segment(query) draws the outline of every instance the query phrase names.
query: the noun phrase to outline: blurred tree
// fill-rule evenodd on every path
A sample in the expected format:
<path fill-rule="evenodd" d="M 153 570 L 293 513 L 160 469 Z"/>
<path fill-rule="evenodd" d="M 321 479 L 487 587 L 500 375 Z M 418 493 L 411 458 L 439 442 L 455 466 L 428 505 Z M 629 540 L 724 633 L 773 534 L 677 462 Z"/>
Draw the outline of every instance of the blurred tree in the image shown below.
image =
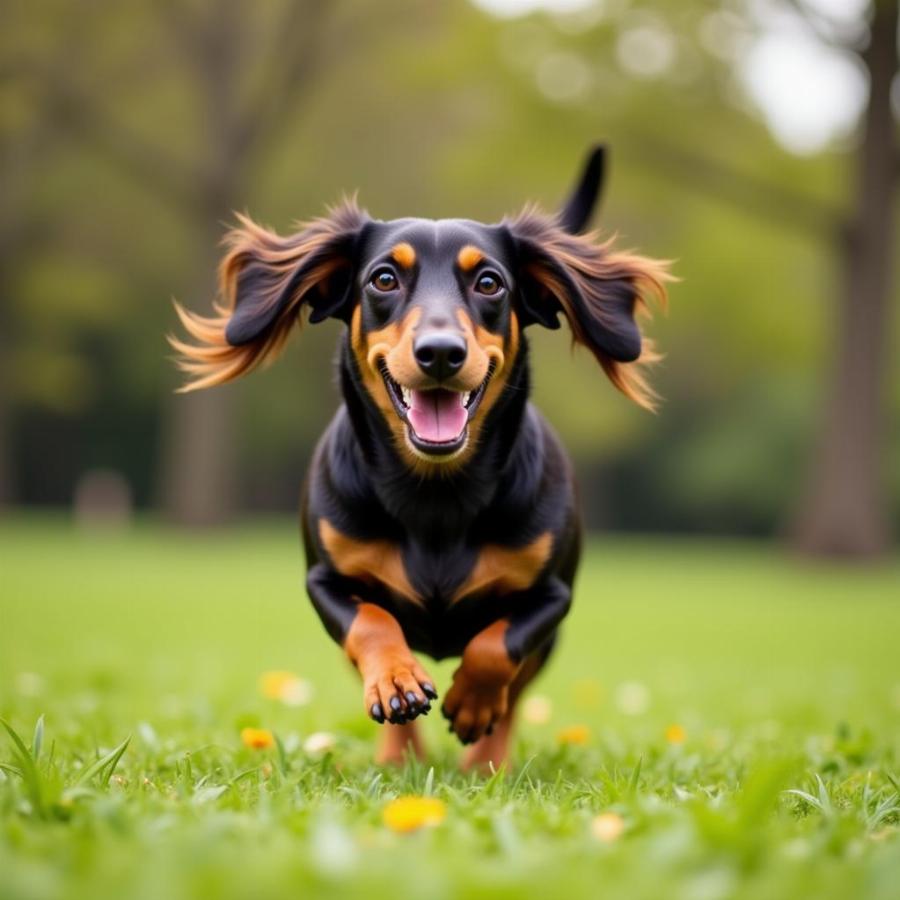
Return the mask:
<path fill-rule="evenodd" d="M 66 68 L 54 63 L 61 57 L 64 37 L 79 34 L 79 19 L 72 9 L 54 8 L 53 13 L 64 27 L 48 35 L 45 30 L 31 27 L 21 5 L 15 4 L 5 12 L 5 24 L 0 41 L 0 101 L 0 287 L 0 510 L 16 499 L 17 478 L 13 458 L 12 423 L 16 401 L 21 390 L 16 338 L 20 331 L 14 302 L 22 272 L 58 224 L 58 219 L 34 202 L 35 189 L 50 159 L 59 151 L 63 128 L 59 119 L 59 111 L 66 89 Z"/>
<path fill-rule="evenodd" d="M 12 228 L 30 230 L 29 251 L 5 261 L 2 276 L 13 295 L 0 314 L 11 319 L 12 379 L 0 382 L 14 402 L 15 482 L 22 502 L 66 504 L 80 475 L 97 466 L 123 472 L 142 507 L 153 503 L 152 471 L 173 508 L 193 497 L 188 521 L 216 521 L 232 503 L 235 485 L 255 509 L 291 509 L 305 460 L 338 398 L 325 377 L 338 327 L 306 328 L 276 367 L 220 392 L 187 399 L 171 396 L 177 382 L 162 335 L 175 326 L 169 295 L 199 310 L 212 296 L 217 241 L 234 206 L 282 230 L 354 188 L 374 215 L 465 215 L 493 221 L 529 200 L 556 205 L 586 144 L 601 139 L 612 147 L 612 172 L 599 225 L 621 232 L 623 245 L 677 259 L 671 316 L 651 325 L 667 359 L 654 380 L 667 400 L 657 418 L 644 415 L 607 388 L 588 354 L 570 354 L 564 331 L 532 334 L 537 402 L 561 433 L 581 472 L 590 522 L 615 527 L 773 533 L 798 500 L 814 434 L 813 410 L 827 399 L 819 369 L 836 356 L 829 351 L 830 309 L 848 189 L 845 173 L 856 146 L 846 135 L 803 155 L 785 150 L 746 91 L 746 68 L 755 48 L 776 34 L 790 52 L 804 36 L 797 20 L 783 22 L 791 7 L 823 32 L 831 23 L 810 10 L 821 0 L 609 0 L 559 15 L 551 1 L 532 14 L 494 18 L 470 3 L 430 4 L 398 0 L 389 19 L 372 0 L 332 4 L 191 0 L 114 4 L 47 0 L 10 4 L 0 39 L 4 61 L 23 51 L 62 74 L 63 99 L 47 131 L 28 139 L 37 95 L 22 82 L 0 80 L 0 141 L 24 146 L 17 175 L 4 149 L 4 198 Z M 307 67 L 293 86 L 292 66 Z M 899 511 L 900 480 L 890 496 Z"/>
<path fill-rule="evenodd" d="M 827 259 L 836 262 L 839 270 L 831 353 L 832 368 L 826 389 L 824 422 L 813 456 L 809 488 L 792 526 L 794 546 L 812 555 L 866 556 L 881 553 L 891 544 L 884 473 L 884 442 L 887 431 L 887 349 L 891 328 L 890 306 L 894 239 L 893 207 L 898 161 L 891 91 L 898 68 L 897 3 L 893 0 L 876 0 L 867 21 L 851 24 L 831 18 L 806 0 L 780 0 L 782 7 L 802 21 L 816 39 L 858 59 L 868 77 L 868 98 L 858 140 L 848 160 L 855 171 L 848 211 L 789 180 L 755 175 L 734 164 L 716 159 L 705 148 L 713 141 L 684 140 L 692 120 L 679 121 L 677 129 L 662 126 L 660 114 L 642 117 L 635 108 L 626 125 L 625 147 L 630 160 L 658 174 L 663 173 L 718 201 L 766 221 L 770 226 L 792 229 L 821 243 Z M 635 72 L 652 63 L 654 32 L 658 41 L 673 40 L 664 20 L 646 10 L 625 12 L 616 23 L 619 32 L 640 31 L 648 59 L 634 62 Z M 660 3 L 654 11 L 667 10 L 671 19 L 680 21 L 678 36 L 701 35 L 710 4 Z M 694 55 L 694 65 L 703 65 L 717 82 L 730 87 L 738 59 L 723 46 Z M 758 6 L 751 3 L 722 4 L 731 41 L 758 30 Z M 656 107 L 664 93 L 678 94 L 680 87 L 674 78 L 655 92 Z M 601 28 L 583 43 L 605 48 Z M 568 62 L 571 77 L 578 75 L 575 61 Z M 632 52 L 641 50 L 641 41 L 631 42 Z"/>
<path fill-rule="evenodd" d="M 836 258 L 841 262 L 840 292 L 823 428 L 814 460 L 809 493 L 794 525 L 794 542 L 799 549 L 812 554 L 866 556 L 884 552 L 891 542 L 885 499 L 884 446 L 887 433 L 886 382 L 895 225 L 894 220 L 895 191 L 899 162 L 891 94 L 898 70 L 898 7 L 895 0 L 877 0 L 873 7 L 867 40 L 859 55 L 868 75 L 869 91 L 861 137 L 855 154 L 853 207 L 835 235 Z M 825 40 L 835 40 L 835 30 L 795 0 L 794 5 L 807 15 L 807 20 Z"/>
<path fill-rule="evenodd" d="M 246 0 L 230 0 L 198 6 L 185 0 L 165 0 L 151 7 L 164 28 L 165 38 L 176 49 L 183 94 L 192 98 L 201 129 L 186 155 L 171 154 L 167 132 L 140 135 L 105 105 L 103 91 L 73 91 L 70 120 L 82 136 L 150 190 L 162 193 L 183 211 L 197 240 L 192 252 L 195 274 L 188 284 L 188 296 L 213 298 L 222 227 L 245 202 L 250 177 L 311 88 L 325 61 L 330 59 L 325 0 L 289 0 L 260 15 L 258 5 Z M 159 493 L 165 510 L 172 520 L 188 525 L 212 525 L 226 520 L 235 508 L 237 478 L 232 390 L 222 389 L 175 397 L 165 402 Z"/>

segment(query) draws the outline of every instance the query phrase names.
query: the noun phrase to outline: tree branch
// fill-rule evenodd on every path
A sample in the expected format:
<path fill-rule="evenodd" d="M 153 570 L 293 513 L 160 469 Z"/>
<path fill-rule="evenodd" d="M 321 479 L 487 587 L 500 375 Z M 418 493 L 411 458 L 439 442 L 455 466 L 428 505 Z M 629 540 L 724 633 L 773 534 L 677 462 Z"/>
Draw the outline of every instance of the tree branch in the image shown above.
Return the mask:
<path fill-rule="evenodd" d="M 839 25 L 821 13 L 809 7 L 805 0 L 782 0 L 791 10 L 806 26 L 820 42 L 835 49 L 846 51 L 854 51 L 858 52 L 863 49 L 868 31 L 867 27 L 858 28 L 855 32 L 843 31 Z"/>
<path fill-rule="evenodd" d="M 629 138 L 629 157 L 640 161 L 658 171 L 665 171 L 677 182 L 690 184 L 690 190 L 696 190 L 772 224 L 806 232 L 816 237 L 833 237 L 836 229 L 841 229 L 846 218 L 842 210 L 805 193 L 740 170 L 722 162 L 699 154 L 654 136 L 633 134 Z"/>
<path fill-rule="evenodd" d="M 120 123 L 98 104 L 70 85 L 59 99 L 58 114 L 72 132 L 106 156 L 115 167 L 165 195 L 176 204 L 189 210 L 195 207 L 197 195 L 197 173 L 191 165 L 135 133 Z"/>
<path fill-rule="evenodd" d="M 251 100 L 238 118 L 236 138 L 242 154 L 250 154 L 264 137 L 269 135 L 280 120 L 286 118 L 286 110 L 297 101 L 298 94 L 310 83 L 325 53 L 322 46 L 324 35 L 323 25 L 327 6 L 325 0 L 313 0 L 307 3 L 289 3 L 282 19 L 275 28 L 271 45 L 262 50 L 266 57 L 276 61 L 287 60 L 287 64 L 280 73 L 276 71 L 268 86 L 264 85 L 258 95 Z"/>

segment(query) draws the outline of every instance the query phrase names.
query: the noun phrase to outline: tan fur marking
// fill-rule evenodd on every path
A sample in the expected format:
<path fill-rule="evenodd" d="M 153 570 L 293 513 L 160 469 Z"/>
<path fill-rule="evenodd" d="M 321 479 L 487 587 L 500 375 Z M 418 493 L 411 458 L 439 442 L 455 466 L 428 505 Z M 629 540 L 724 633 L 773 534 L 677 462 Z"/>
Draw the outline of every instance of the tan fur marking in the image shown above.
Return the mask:
<path fill-rule="evenodd" d="M 462 309 L 457 309 L 456 314 L 467 344 L 467 353 L 465 363 L 454 379 L 459 389 L 476 390 L 487 375 L 490 364 L 494 361 L 495 373 L 503 366 L 502 338 L 498 335 L 492 335 L 493 340 L 482 341 L 482 336 L 490 333 L 480 328 L 476 329 L 469 315 Z"/>
<path fill-rule="evenodd" d="M 459 311 L 458 318 L 466 334 L 470 356 L 474 351 L 494 366 L 494 370 L 479 408 L 469 426 L 473 444 L 477 442 L 481 427 L 489 411 L 504 390 L 512 364 L 518 354 L 520 338 L 520 329 L 515 312 L 511 313 L 509 336 L 505 346 L 502 336 L 489 331 L 481 326 L 473 327 L 471 320 L 465 312 Z"/>
<path fill-rule="evenodd" d="M 530 543 L 521 548 L 509 548 L 496 545 L 486 545 L 480 552 L 474 567 L 464 583 L 454 595 L 452 602 L 456 602 L 470 594 L 487 590 L 491 590 L 501 595 L 525 589 L 531 586 L 537 578 L 549 558 L 552 548 L 552 536 L 550 532 L 546 532 Z"/>
<path fill-rule="evenodd" d="M 385 540 L 361 541 L 341 533 L 323 517 L 319 522 L 319 535 L 323 545 L 338 572 L 347 577 L 355 578 L 368 583 L 377 582 L 414 603 L 421 604 L 422 600 L 410 583 L 404 566 L 400 549 L 395 545 Z"/>
<path fill-rule="evenodd" d="M 478 248 L 472 245 L 465 245 L 459 252 L 457 259 L 458 266 L 464 272 L 472 271 L 484 258 L 483 252 Z"/>
<path fill-rule="evenodd" d="M 447 386 L 458 391 L 476 390 L 486 378 L 489 368 L 493 363 L 493 374 L 479 409 L 469 424 L 470 439 L 466 448 L 454 458 L 438 462 L 423 459 L 411 450 L 406 435 L 406 426 L 397 415 L 378 366 L 384 361 L 392 378 L 404 387 L 418 389 L 431 387 L 431 379 L 422 372 L 413 355 L 415 329 L 422 315 L 421 307 L 412 308 L 403 320 L 367 334 L 363 333 L 361 309 L 356 307 L 351 320 L 351 344 L 365 388 L 378 407 L 391 431 L 395 447 L 413 471 L 424 476 L 451 471 L 463 464 L 475 448 L 485 415 L 505 386 L 509 367 L 506 362 L 515 358 L 519 345 L 519 325 L 513 313 L 508 340 L 475 324 L 464 310 L 457 310 L 457 318 L 467 344 L 467 358 L 463 367 Z"/>
<path fill-rule="evenodd" d="M 406 694 L 412 691 L 422 703 L 426 699 L 425 685 L 434 684 L 433 680 L 412 654 L 399 623 L 388 611 L 372 603 L 360 602 L 343 643 L 344 651 L 361 674 L 364 684 L 363 697 L 366 714 L 374 717 L 373 709 L 377 703 L 385 716 L 391 717 L 391 700 L 396 697 L 404 710 L 408 705 Z M 390 757 L 391 751 L 402 751 L 400 747 L 388 745 L 386 759 Z"/>
<path fill-rule="evenodd" d="M 416 253 L 412 245 L 406 242 L 401 242 L 393 247 L 390 254 L 396 263 L 405 269 L 410 269 L 415 265 L 416 259 Z"/>
<path fill-rule="evenodd" d="M 506 645 L 505 637 L 509 624 L 508 620 L 500 618 L 475 636 L 464 649 L 461 664 L 453 675 L 453 682 L 444 699 L 443 708 L 446 716 L 451 719 L 453 731 L 464 741 L 473 741 L 483 736 L 493 723 L 501 721 L 508 711 L 509 689 L 521 666 L 510 658 Z"/>

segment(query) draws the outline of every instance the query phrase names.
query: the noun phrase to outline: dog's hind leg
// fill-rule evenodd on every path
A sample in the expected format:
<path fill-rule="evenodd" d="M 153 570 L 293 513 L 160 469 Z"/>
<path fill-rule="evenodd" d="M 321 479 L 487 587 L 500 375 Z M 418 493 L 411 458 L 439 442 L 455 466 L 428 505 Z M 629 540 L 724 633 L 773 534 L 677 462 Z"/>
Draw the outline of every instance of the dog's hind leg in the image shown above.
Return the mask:
<path fill-rule="evenodd" d="M 423 742 L 416 721 L 403 724 L 395 725 L 387 723 L 383 726 L 383 731 L 375 761 L 380 764 L 403 764 L 409 755 L 413 755 L 419 759 L 424 759 L 425 753 Z"/>
<path fill-rule="evenodd" d="M 495 770 L 508 759 L 513 730 L 516 706 L 525 689 L 541 670 L 552 650 L 555 639 L 555 634 L 549 641 L 526 659 L 510 686 L 507 711 L 495 724 L 491 732 L 485 735 L 473 744 L 464 755 L 461 766 L 464 770 L 475 769 L 489 770 L 492 766 Z"/>

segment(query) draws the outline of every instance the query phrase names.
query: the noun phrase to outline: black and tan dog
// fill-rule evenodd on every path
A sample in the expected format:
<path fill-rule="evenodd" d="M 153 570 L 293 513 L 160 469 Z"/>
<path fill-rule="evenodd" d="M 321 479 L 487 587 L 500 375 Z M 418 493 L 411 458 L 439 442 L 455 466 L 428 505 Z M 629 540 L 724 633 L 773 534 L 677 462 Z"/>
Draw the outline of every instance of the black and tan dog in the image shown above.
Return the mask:
<path fill-rule="evenodd" d="M 545 662 L 570 603 L 581 543 L 571 467 L 557 438 L 529 399 L 528 327 L 558 328 L 561 312 L 577 342 L 588 348 L 616 387 L 645 407 L 654 399 L 634 364 L 652 355 L 634 319 L 649 294 L 665 300 L 666 266 L 582 236 L 601 184 L 603 152 L 595 149 L 564 211 L 552 218 L 531 210 L 493 226 L 467 220 L 375 220 L 349 202 L 284 238 L 243 218 L 227 239 L 230 249 L 221 266 L 221 299 L 212 318 L 177 310 L 195 344 L 171 338 L 194 390 L 230 381 L 274 357 L 306 311 L 311 323 L 333 316 L 347 325 L 340 342 L 339 372 L 343 403 L 318 444 L 303 494 L 301 513 L 311 600 L 330 636 L 342 646 L 363 677 L 365 710 L 374 721 L 388 724 L 380 759 L 400 760 L 408 746 L 422 753 L 413 720 L 428 711 L 438 692 L 414 651 L 436 658 L 462 656 L 441 708 L 461 742 L 474 744 L 466 764 L 498 764 L 505 758 L 515 700 Z"/>

